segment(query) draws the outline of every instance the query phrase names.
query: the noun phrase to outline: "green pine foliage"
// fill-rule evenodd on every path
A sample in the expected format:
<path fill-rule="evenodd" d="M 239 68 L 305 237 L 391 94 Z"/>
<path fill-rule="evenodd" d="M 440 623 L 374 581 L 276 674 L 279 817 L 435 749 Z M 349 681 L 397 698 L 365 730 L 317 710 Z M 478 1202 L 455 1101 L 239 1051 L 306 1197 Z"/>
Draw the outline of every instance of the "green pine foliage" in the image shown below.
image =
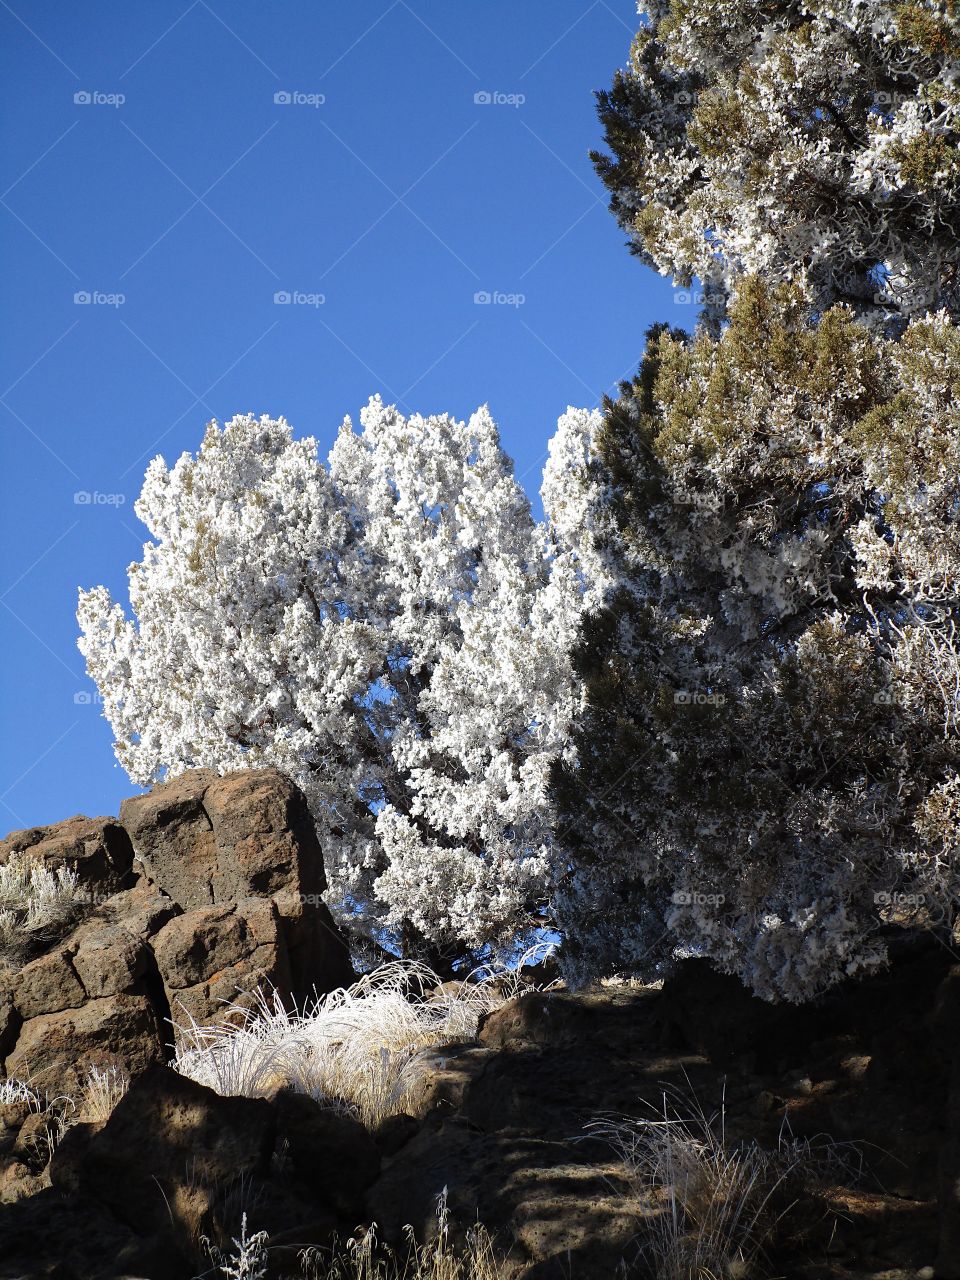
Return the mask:
<path fill-rule="evenodd" d="M 846 976 L 883 964 L 887 931 L 896 925 L 948 928 L 957 892 L 957 819 L 960 815 L 960 664 L 956 636 L 960 604 L 960 334 L 945 315 L 912 321 L 899 343 L 883 339 L 839 305 L 813 323 L 802 288 L 744 279 L 721 336 L 687 336 L 661 326 L 651 333 L 640 373 L 606 408 L 593 471 L 594 525 L 617 584 L 585 626 L 577 658 L 589 701 L 576 738 L 577 764 L 558 767 L 553 784 L 572 856 L 557 886 L 568 976 L 579 980 L 619 971 L 654 976 L 671 956 L 704 955 L 764 997 L 803 1001 Z"/>
<path fill-rule="evenodd" d="M 943 308 L 960 315 L 960 10 L 955 0 L 656 0 L 643 6 L 647 17 L 634 42 L 627 67 L 598 98 L 608 151 L 592 157 L 611 196 L 611 207 L 641 260 L 687 287 L 695 276 L 703 280 L 707 320 L 716 332 L 724 317 L 728 297 L 745 274 L 759 273 L 769 280 L 800 282 L 815 313 L 841 301 L 886 333 L 899 334 L 910 318 Z"/>

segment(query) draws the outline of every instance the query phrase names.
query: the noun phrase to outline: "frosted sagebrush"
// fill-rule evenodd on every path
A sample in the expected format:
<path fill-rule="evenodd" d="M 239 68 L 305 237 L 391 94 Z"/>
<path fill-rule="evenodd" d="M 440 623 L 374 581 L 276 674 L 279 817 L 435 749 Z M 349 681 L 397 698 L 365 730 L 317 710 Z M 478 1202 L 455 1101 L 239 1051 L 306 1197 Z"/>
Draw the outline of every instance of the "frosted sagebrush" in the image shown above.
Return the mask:
<path fill-rule="evenodd" d="M 80 885 L 76 872 L 66 864 L 52 869 L 28 849 L 22 852 L 14 851 L 0 867 L 0 957 L 14 958 L 27 944 L 29 940 L 52 936 L 66 931 L 90 905 L 90 898 Z"/>
<path fill-rule="evenodd" d="M 562 419 L 544 481 L 545 498 L 557 501 L 557 518 L 537 525 L 486 408 L 465 424 L 444 416 L 406 418 L 374 397 L 362 413 L 359 433 L 346 420 L 324 468 L 313 439 L 295 440 L 286 421 L 242 416 L 209 428 L 196 457 L 186 454 L 170 469 L 160 457 L 151 462 L 136 510 L 154 538 L 128 573 L 132 620 L 102 586 L 79 594 L 80 646 L 114 732 L 116 755 L 133 780 L 144 785 L 201 765 L 221 771 L 275 765 L 304 788 L 317 824 L 333 898 L 359 926 L 392 928 L 408 954 L 464 951 L 513 934 L 535 920 L 547 899 L 553 853 L 546 787 L 550 763 L 568 748 L 570 722 L 579 698 L 568 655 L 590 583 L 577 549 L 579 530 L 566 505 L 566 473 L 582 466 L 597 416 L 571 409 Z"/>

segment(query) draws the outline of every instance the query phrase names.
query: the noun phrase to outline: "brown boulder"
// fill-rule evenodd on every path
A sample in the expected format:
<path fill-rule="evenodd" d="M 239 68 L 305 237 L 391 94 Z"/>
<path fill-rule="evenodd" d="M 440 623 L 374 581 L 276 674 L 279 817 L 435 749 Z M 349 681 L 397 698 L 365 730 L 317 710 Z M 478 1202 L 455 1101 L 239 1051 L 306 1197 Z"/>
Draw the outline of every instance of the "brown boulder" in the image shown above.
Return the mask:
<path fill-rule="evenodd" d="M 51 870 L 66 864 L 74 869 L 81 883 L 110 891 L 121 886 L 126 880 L 131 870 L 133 850 L 125 828 L 115 818 L 78 815 L 52 825 L 14 831 L 0 842 L 0 866 L 8 861 L 11 854 L 29 851 Z"/>
<path fill-rule="evenodd" d="M 320 847 L 304 796 L 289 779 L 273 770 L 248 770 L 221 778 L 209 771 L 194 771 L 123 803 L 122 814 L 131 836 L 114 820 L 75 818 L 55 826 L 16 832 L 0 845 L 0 860 L 19 850 L 33 850 L 50 865 L 74 863 L 90 894 L 86 908 L 64 923 L 57 937 L 38 933 L 23 965 L 21 956 L 0 956 L 0 1065 L 53 1094 L 75 1092 L 89 1065 L 107 1057 L 132 1073 L 168 1059 L 174 1021 L 215 1022 L 231 1016 L 227 1005 L 255 1005 L 258 989 L 290 1006 L 354 981 L 346 945 L 321 897 L 325 880 Z"/>
<path fill-rule="evenodd" d="M 134 991 L 151 968 L 150 950 L 146 939 L 136 932 L 126 920 L 116 923 L 110 921 L 96 920 L 80 926 L 71 937 L 71 965 L 88 998 L 94 999 Z"/>
<path fill-rule="evenodd" d="M 274 1144 L 276 1121 L 272 1105 L 261 1099 L 222 1096 L 166 1067 L 154 1067 L 136 1079 L 102 1128 L 91 1135 L 70 1174 L 81 1192 L 107 1206 L 119 1219 L 141 1233 L 164 1232 L 173 1224 L 175 1237 L 186 1252 L 200 1230 L 210 1231 L 217 1202 L 233 1184 L 267 1175 Z"/>
<path fill-rule="evenodd" d="M 305 799 L 295 784 L 274 769 L 240 771 L 221 777 L 209 770 L 191 770 L 143 795 L 127 799 L 121 804 L 120 817 L 151 880 L 162 887 L 185 911 L 256 895 L 264 898 L 278 894 L 321 895 L 326 886 L 321 849 Z"/>
<path fill-rule="evenodd" d="M 59 947 L 23 966 L 15 975 L 5 974 L 5 983 L 11 983 L 13 1003 L 21 1018 L 25 1020 L 41 1015 L 79 1007 L 86 1000 L 86 993 L 73 967 L 69 950 L 64 947 Z"/>
<path fill-rule="evenodd" d="M 4 1061 L 6 1075 L 29 1081 L 34 1088 L 55 1093 L 77 1093 L 89 1066 L 108 1057 L 131 1075 L 165 1059 L 163 1044 L 166 1037 L 150 999 L 142 995 L 119 995 L 88 1001 L 80 1007 L 42 1015 L 25 1022 L 13 1050 Z"/>
<path fill-rule="evenodd" d="M 192 910 L 169 921 L 153 939 L 153 949 L 175 1023 L 185 1015 L 201 1024 L 221 1020 L 230 1004 L 249 1007 L 258 988 L 266 994 L 276 990 L 282 997 L 290 995 L 291 980 L 286 947 L 279 926 L 279 917 L 275 904 L 270 899 L 248 898 L 236 903 Z"/>
<path fill-rule="evenodd" d="M 221 919 L 213 932 L 223 937 L 198 942 L 198 964 L 209 947 L 236 951 L 238 955 L 189 982 L 170 981 L 174 989 L 209 981 L 215 971 L 237 965 L 244 947 L 259 934 L 277 955 L 265 955 L 252 966 L 268 975 L 282 997 L 300 1001 L 354 981 L 344 940 L 321 897 L 326 885 L 322 853 L 306 800 L 294 783 L 274 769 L 240 771 L 221 777 L 208 770 L 193 770 L 121 804 L 121 817 L 149 879 L 187 913 L 257 899 L 271 899 L 276 910 L 269 924 L 265 912 L 246 909 L 247 926 L 237 917 L 230 924 Z M 230 973 L 219 987 L 214 1000 L 223 994 L 232 999 L 238 986 L 251 986 L 244 973 Z M 213 928 L 212 917 L 197 917 L 205 929 Z M 170 933 L 182 940 L 186 926 L 180 925 Z M 171 949 L 182 955 L 180 942 Z"/>

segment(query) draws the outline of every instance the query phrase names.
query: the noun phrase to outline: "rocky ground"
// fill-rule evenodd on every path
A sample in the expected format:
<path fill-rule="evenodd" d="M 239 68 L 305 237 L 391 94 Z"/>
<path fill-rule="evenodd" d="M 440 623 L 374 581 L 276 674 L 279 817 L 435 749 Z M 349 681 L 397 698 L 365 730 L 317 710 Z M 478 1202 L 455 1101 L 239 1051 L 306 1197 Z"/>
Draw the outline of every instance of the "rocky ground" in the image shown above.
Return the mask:
<path fill-rule="evenodd" d="M 960 1275 L 960 1114 L 960 976 L 952 954 L 930 935 L 901 941 L 890 970 L 802 1010 L 764 1005 L 694 961 L 660 989 L 621 985 L 581 993 L 533 991 L 485 1016 L 475 1040 L 422 1054 L 416 1113 L 395 1116 L 370 1133 L 358 1121 L 286 1091 L 266 1099 L 224 1098 L 170 1070 L 163 1050 L 162 1020 L 184 991 L 202 1014 L 224 985 L 268 971 L 294 989 L 313 971 L 333 977 L 344 957 L 329 918 L 303 920 L 291 885 L 317 883 L 316 855 L 300 822 L 297 796 L 276 776 L 249 774 L 219 781 L 197 774 L 141 800 L 117 823 L 131 843 L 101 827 L 82 846 L 100 861 L 90 880 L 119 886 L 67 933 L 6 976 L 5 1072 L 34 1069 L 65 1082 L 96 1058 L 124 1063 L 134 1082 L 110 1115 L 71 1124 L 56 1144 L 56 1105 L 44 1114 L 21 1100 L 0 1107 L 0 1278 L 185 1280 L 206 1271 L 198 1239 L 229 1240 L 246 1209 L 250 1227 L 270 1233 L 270 1277 L 296 1275 L 299 1252 L 375 1220 L 386 1239 L 398 1241 L 407 1222 L 423 1237 L 435 1229 L 437 1197 L 445 1190 L 455 1230 L 482 1220 L 507 1256 L 503 1275 L 528 1280 L 605 1280 L 639 1255 L 661 1204 L 638 1191 L 608 1140 L 588 1128 L 602 1114 L 651 1119 L 665 1104 L 723 1114 L 727 1146 L 808 1139 L 818 1176 L 804 1188 L 756 1275 L 801 1280 L 956 1280 Z M 3 848 L 50 846 L 64 834 L 55 828 L 13 837 Z M 185 856 L 194 860 L 192 873 L 179 878 L 165 866 Z"/>

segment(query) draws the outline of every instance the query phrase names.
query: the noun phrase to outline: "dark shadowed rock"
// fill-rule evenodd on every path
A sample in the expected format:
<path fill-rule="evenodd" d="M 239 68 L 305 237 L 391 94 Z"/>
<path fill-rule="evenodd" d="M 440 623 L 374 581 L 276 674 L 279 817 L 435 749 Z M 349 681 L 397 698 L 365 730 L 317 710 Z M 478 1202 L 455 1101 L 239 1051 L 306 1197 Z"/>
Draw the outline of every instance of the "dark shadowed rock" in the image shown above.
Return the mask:
<path fill-rule="evenodd" d="M 940 1154 L 939 1174 L 940 1235 L 936 1274 L 947 1280 L 960 1280 L 960 966 L 953 966 L 939 991 L 934 1020 L 935 1028 L 951 1058 L 951 1070 L 944 1126 L 945 1132 Z"/>
<path fill-rule="evenodd" d="M 0 1058 L 4 1058 L 13 1047 L 22 1024 L 22 1020 L 13 1002 L 13 993 L 9 986 L 5 986 L 2 976 L 0 976 Z"/>
<path fill-rule="evenodd" d="M 445 1191 L 452 1220 L 466 1227 L 479 1219 L 503 1247 L 513 1242 L 516 1262 L 537 1262 L 545 1258 L 582 1250 L 592 1253 L 592 1270 L 576 1269 L 574 1275 L 613 1276 L 637 1227 L 636 1213 L 625 1199 L 630 1189 L 621 1171 L 611 1160 L 602 1165 L 572 1145 L 544 1141 L 522 1134 L 479 1134 L 460 1119 L 450 1119 L 437 1129 L 425 1129 L 406 1145 L 367 1194 L 367 1217 L 377 1222 L 388 1240 L 400 1241 L 405 1223 L 411 1223 L 420 1239 L 431 1239 L 436 1233 L 438 1199 Z"/>
<path fill-rule="evenodd" d="M 137 1077 L 102 1129 L 92 1135 L 71 1175 L 80 1192 L 103 1203 L 122 1221 L 144 1234 L 169 1230 L 172 1220 L 176 1235 L 186 1248 L 199 1230 L 209 1230 L 216 1201 L 238 1180 L 266 1175 L 274 1143 L 276 1119 L 271 1105 L 264 1100 L 222 1096 L 166 1067 L 154 1067 Z"/>
<path fill-rule="evenodd" d="M 106 1121 L 80 1122 L 70 1125 L 53 1151 L 50 1159 L 49 1170 L 51 1185 L 64 1193 L 76 1193 L 80 1191 L 82 1183 L 83 1167 L 92 1139 L 103 1127 Z"/>
<path fill-rule="evenodd" d="M 315 1102 L 311 1097 L 283 1089 L 275 1099 L 278 1141 L 283 1144 L 299 1181 L 323 1204 L 331 1206 L 346 1217 L 362 1215 L 363 1193 L 376 1179 L 380 1169 L 380 1152 L 364 1126 L 356 1119 Z"/>
<path fill-rule="evenodd" d="M 423 1122 L 414 1116 L 404 1112 L 388 1117 L 379 1124 L 372 1135 L 381 1155 L 385 1157 L 393 1156 L 405 1146 L 419 1131 Z"/>
<path fill-rule="evenodd" d="M 0 1204 L 0 1280 L 188 1280 L 195 1272 L 171 1247 L 168 1240 L 142 1235 L 118 1221 L 103 1205 L 92 1199 L 65 1196 L 54 1187 L 12 1204 Z"/>

